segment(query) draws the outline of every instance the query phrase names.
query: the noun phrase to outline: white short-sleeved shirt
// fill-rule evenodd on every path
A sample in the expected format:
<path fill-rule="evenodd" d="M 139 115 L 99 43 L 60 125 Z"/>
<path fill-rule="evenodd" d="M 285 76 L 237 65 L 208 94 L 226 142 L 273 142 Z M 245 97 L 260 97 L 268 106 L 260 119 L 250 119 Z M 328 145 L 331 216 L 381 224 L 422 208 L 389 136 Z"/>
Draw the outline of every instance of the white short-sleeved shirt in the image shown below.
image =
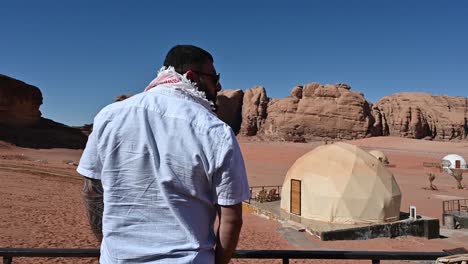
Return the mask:
<path fill-rule="evenodd" d="M 151 90 L 105 107 L 95 118 L 93 129 L 79 164 L 77 171 L 84 176 L 101 180 L 104 191 L 103 234 L 100 263 L 214 263 L 214 248 L 216 240 L 213 226 L 216 215 L 215 204 L 224 205 L 233 205 L 249 198 L 250 194 L 243 160 L 238 143 L 230 127 L 220 120 L 210 111 L 189 96 L 169 87 L 159 86 Z"/>

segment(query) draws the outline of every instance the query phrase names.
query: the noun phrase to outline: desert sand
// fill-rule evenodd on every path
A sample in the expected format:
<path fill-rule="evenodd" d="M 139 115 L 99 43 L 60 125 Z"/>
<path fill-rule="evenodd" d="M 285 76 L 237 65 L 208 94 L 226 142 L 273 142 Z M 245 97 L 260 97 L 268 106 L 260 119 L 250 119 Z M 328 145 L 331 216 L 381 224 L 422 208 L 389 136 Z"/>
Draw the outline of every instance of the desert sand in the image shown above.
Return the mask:
<path fill-rule="evenodd" d="M 82 180 L 75 170 L 82 151 L 65 149 L 27 149 L 0 142 L 0 247 L 63 248 L 95 248 L 99 246 L 89 229 L 83 204 L 80 195 Z M 468 158 L 468 142 L 437 142 L 390 137 L 377 137 L 346 142 L 360 146 L 365 150 L 379 149 L 387 154 L 391 165 L 390 169 L 394 174 L 402 192 L 402 200 L 401 211 L 407 212 L 409 205 L 416 205 L 419 214 L 441 219 L 443 200 L 468 198 L 468 189 L 458 190 L 454 179 L 436 169 L 423 167 L 422 162 L 440 162 L 441 158 L 449 153 L 455 153 Z M 437 251 L 468 246 L 468 232 L 457 230 L 441 230 L 445 238 L 428 240 L 424 238 L 414 237 L 383 238 L 360 241 L 322 241 L 306 233 L 297 231 L 286 223 L 279 223 L 245 210 L 243 228 L 238 249 L 254 250 L 279 249 L 309 250 L 420 251 Z M 285 174 L 297 158 L 324 142 L 304 143 L 258 142 L 240 138 L 240 143 L 246 164 L 250 186 L 273 185 L 282 185 Z M 14 258 L 14 263 L 98 263 L 96 259 L 24 258 Z M 428 189 L 427 172 L 433 172 L 437 174 L 434 184 L 438 187 L 437 191 Z M 232 263 L 281 263 L 281 260 L 233 260 Z M 297 260 L 290 263 L 335 263 L 344 261 L 322 260 Z M 354 263 L 368 263 L 371 261 L 348 261 Z M 464 179 L 463 183 L 468 186 L 468 180 Z"/>

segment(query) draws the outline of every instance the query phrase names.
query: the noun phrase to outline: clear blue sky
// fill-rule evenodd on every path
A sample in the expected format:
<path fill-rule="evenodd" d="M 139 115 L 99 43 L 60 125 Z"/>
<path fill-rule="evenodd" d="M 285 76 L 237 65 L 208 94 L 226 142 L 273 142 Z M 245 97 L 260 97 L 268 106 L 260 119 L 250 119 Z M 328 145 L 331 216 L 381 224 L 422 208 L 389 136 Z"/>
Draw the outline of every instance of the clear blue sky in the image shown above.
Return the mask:
<path fill-rule="evenodd" d="M 140 92 L 154 77 L 169 49 L 176 44 L 192 44 L 200 46 L 213 54 L 224 89 L 246 89 L 263 84 L 269 97 L 284 98 L 294 86 L 313 82 L 350 84 L 353 90 L 363 92 L 367 100 L 374 103 L 383 96 L 405 91 L 418 91 L 455 96 L 468 96 L 468 1 L 365 0 L 289 1 L 167 1 L 145 0 L 132 1 L 58 0 L 2 1 L 0 8 L 0 73 L 22 80 L 41 89 L 44 99 L 41 109 L 43 116 L 70 125 L 80 125 L 91 122 L 95 114 L 119 94 Z"/>

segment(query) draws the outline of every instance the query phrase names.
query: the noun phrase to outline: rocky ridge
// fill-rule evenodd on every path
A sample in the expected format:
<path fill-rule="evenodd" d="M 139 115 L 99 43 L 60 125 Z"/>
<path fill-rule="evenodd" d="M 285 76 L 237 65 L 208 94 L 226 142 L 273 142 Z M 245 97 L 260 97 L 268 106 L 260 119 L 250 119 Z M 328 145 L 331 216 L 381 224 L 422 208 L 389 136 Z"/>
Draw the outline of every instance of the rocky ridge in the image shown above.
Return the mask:
<path fill-rule="evenodd" d="M 433 95 L 425 93 L 400 93 L 384 97 L 374 104 L 367 101 L 362 93 L 352 90 L 350 85 L 344 84 L 325 85 L 318 83 L 310 83 L 294 87 L 288 97 L 282 99 L 268 98 L 265 87 L 257 86 L 245 91 L 243 99 L 238 98 L 234 99 L 237 105 L 242 101 L 242 108 L 240 118 L 235 119 L 236 124 L 241 123 L 239 135 L 249 137 L 255 136 L 264 140 L 270 140 L 303 142 L 315 140 L 338 140 L 357 139 L 376 136 L 396 136 L 419 139 L 442 140 L 468 140 L 468 97 L 453 97 L 441 95 Z M 224 112 L 233 111 L 228 105 L 220 104 L 220 111 Z M 231 92 L 227 90 L 221 92 L 220 97 Z M 231 125 L 231 120 L 225 119 L 220 115 L 221 119 Z"/>
<path fill-rule="evenodd" d="M 39 108 L 43 101 L 42 92 L 36 87 L 25 83 L 21 81 L 4 75 L 0 75 L 0 140 L 8 142 L 22 147 L 41 148 L 70 148 L 75 149 L 84 148 L 87 138 L 79 129 L 73 128 L 42 117 Z"/>
<path fill-rule="evenodd" d="M 0 74 L 0 125 L 19 126 L 26 126 L 35 124 L 40 121 L 41 113 L 39 108 L 43 100 L 41 91 L 36 87 L 10 77 Z"/>
<path fill-rule="evenodd" d="M 304 142 L 316 140 L 344 140 L 378 136 L 396 136 L 419 139 L 442 140 L 468 140 L 468 98 L 405 92 L 384 97 L 374 104 L 369 103 L 361 92 L 352 90 L 350 84 L 329 84 L 311 83 L 293 87 L 289 96 L 281 99 L 267 97 L 267 90 L 262 86 L 256 86 L 243 92 L 242 90 L 224 90 L 218 94 L 218 116 L 232 127 L 235 133 L 242 136 L 264 140 Z M 23 147 L 46 148 L 58 147 L 69 148 L 84 148 L 87 137 L 92 129 L 92 124 L 81 127 L 70 127 L 42 117 L 39 108 L 43 100 L 41 91 L 36 87 L 4 75 L 0 75 L 0 139 Z M 116 96 L 115 101 L 121 101 L 131 96 L 131 94 Z"/>
<path fill-rule="evenodd" d="M 377 102 L 374 107 L 376 116 L 384 126 L 382 132 L 383 135 L 387 135 L 422 139 L 422 138 L 443 140 L 466 139 L 468 135 L 468 126 L 467 122 L 468 112 L 468 98 L 464 97 L 436 96 L 425 93 L 405 92 L 384 97 Z"/>

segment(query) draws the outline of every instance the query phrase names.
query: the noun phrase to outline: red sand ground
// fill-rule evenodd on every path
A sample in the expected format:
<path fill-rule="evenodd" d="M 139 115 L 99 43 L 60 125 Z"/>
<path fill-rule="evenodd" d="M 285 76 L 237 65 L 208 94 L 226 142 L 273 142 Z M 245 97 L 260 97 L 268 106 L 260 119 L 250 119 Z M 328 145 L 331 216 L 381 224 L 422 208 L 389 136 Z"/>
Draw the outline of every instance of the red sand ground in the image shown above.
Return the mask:
<path fill-rule="evenodd" d="M 98 244 L 89 229 L 80 195 L 82 180 L 74 170 L 82 151 L 61 149 L 39 150 L 19 148 L 0 142 L 0 247 L 84 248 L 96 248 Z M 366 150 L 378 149 L 384 151 L 394 167 L 390 168 L 394 173 L 403 195 L 401 210 L 408 211 L 409 205 L 417 205 L 418 214 L 440 218 L 442 213 L 442 200 L 462 198 L 468 198 L 468 189 L 458 190 L 454 179 L 432 168 L 437 175 L 434 184 L 438 187 L 438 191 L 426 190 L 428 183 L 426 172 L 432 171 L 422 166 L 422 162 L 439 162 L 447 153 L 456 153 L 468 158 L 468 142 L 435 142 L 387 137 L 379 137 L 349 142 L 360 146 Z M 437 251 L 459 247 L 468 247 L 468 233 L 459 231 L 445 232 L 449 238 L 429 240 L 417 237 L 380 238 L 363 241 L 322 241 L 308 234 L 298 232 L 293 229 L 271 220 L 245 212 L 243 228 L 238 249 L 278 249 L 355 250 L 412 251 Z M 288 169 L 297 158 L 323 143 L 276 143 L 256 142 L 240 139 L 251 186 L 266 185 L 282 185 L 283 179 Z M 15 258 L 13 263 L 97 263 L 96 259 Z M 281 260 L 233 260 L 232 263 L 281 263 Z M 297 260 L 290 263 L 343 263 L 337 260 L 319 260 L 313 261 Z M 369 263 L 369 261 L 350 261 L 354 263 Z M 466 178 L 463 184 L 468 184 Z"/>

